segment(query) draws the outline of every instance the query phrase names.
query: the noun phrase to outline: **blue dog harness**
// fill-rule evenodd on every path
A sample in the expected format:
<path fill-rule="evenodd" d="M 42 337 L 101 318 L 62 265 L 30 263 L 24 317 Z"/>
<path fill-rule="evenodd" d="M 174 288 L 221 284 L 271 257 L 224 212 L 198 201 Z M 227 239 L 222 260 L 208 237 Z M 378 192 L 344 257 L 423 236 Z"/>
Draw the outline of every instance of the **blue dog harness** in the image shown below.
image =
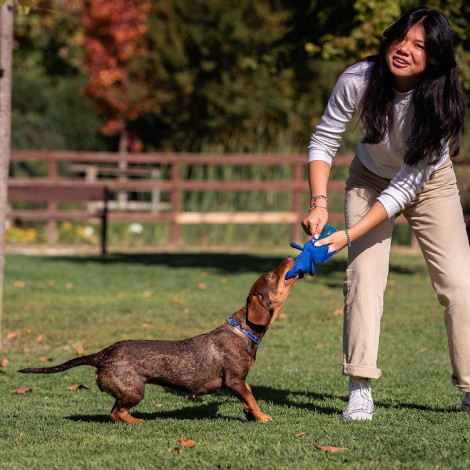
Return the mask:
<path fill-rule="evenodd" d="M 260 343 L 260 339 L 255 336 L 254 334 L 247 330 L 241 327 L 239 323 L 231 316 L 229 317 L 228 317 L 226 321 L 231 325 L 239 330 L 254 342 L 259 345 Z"/>

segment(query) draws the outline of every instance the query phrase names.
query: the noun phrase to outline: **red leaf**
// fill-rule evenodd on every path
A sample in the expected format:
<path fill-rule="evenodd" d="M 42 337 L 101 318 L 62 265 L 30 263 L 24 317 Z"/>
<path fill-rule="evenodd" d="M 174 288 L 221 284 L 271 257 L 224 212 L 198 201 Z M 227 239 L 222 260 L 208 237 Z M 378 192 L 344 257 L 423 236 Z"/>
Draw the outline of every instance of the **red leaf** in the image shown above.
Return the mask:
<path fill-rule="evenodd" d="M 81 384 L 77 385 L 72 385 L 67 387 L 68 390 L 74 391 L 80 389 L 88 389 L 90 388 Z"/>
<path fill-rule="evenodd" d="M 340 447 L 336 447 L 326 446 L 314 445 L 314 447 L 318 449 L 326 452 L 330 452 L 335 453 L 340 452 L 347 449 Z"/>
<path fill-rule="evenodd" d="M 15 394 L 24 394 L 33 390 L 37 389 L 37 387 L 32 387 L 28 388 L 22 388 L 15 390 L 14 390 L 10 393 Z"/>
<path fill-rule="evenodd" d="M 6 338 L 7 342 L 8 341 L 15 339 L 16 339 L 20 336 L 21 332 L 20 331 L 16 331 L 16 332 L 9 333 Z"/>
<path fill-rule="evenodd" d="M 196 441 L 192 440 L 187 440 L 189 439 L 180 438 L 182 439 L 178 439 L 178 443 L 179 441 L 184 447 L 191 448 L 196 446 L 197 445 Z"/>
<path fill-rule="evenodd" d="M 177 452 L 178 454 L 182 452 L 182 449 L 178 447 L 173 447 L 169 448 L 167 452 Z"/>

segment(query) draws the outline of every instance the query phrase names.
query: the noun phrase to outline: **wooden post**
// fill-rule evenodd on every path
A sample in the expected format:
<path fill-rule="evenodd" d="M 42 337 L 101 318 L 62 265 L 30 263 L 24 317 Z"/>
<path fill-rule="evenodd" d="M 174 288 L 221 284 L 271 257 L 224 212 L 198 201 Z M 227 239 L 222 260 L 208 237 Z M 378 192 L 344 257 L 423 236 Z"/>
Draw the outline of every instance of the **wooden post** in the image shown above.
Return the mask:
<path fill-rule="evenodd" d="M 303 165 L 296 163 L 294 165 L 294 180 L 296 184 L 293 196 L 294 211 L 298 218 L 298 220 L 293 226 L 292 236 L 295 243 L 302 244 L 301 237 L 302 232 L 300 224 L 300 220 L 303 214 L 302 209 L 302 194 L 304 190 L 303 187 L 303 180 L 302 175 Z"/>
<path fill-rule="evenodd" d="M 9 170 L 10 153 L 11 131 L 11 80 L 14 19 L 13 0 L 8 0 L 0 3 L 0 351 L 2 348 L 2 328 L 1 330 L 3 307 L 4 260 L 5 234 L 5 228 L 7 205 L 7 193 Z"/>
<path fill-rule="evenodd" d="M 175 246 L 179 245 L 181 241 L 180 238 L 180 230 L 179 223 L 177 219 L 178 215 L 180 211 L 180 190 L 179 186 L 180 178 L 180 164 L 176 161 L 172 163 L 171 170 L 171 178 L 173 185 L 171 191 L 171 210 L 172 214 L 171 221 L 171 239 L 170 243 Z"/>
<path fill-rule="evenodd" d="M 108 219 L 108 210 L 109 190 L 107 186 L 103 189 L 103 207 L 101 219 L 101 254 L 106 256 L 107 252 L 107 241 Z"/>
<path fill-rule="evenodd" d="M 119 141 L 119 155 L 123 157 L 118 163 L 119 175 L 119 181 L 127 181 L 127 172 L 128 164 L 127 160 L 128 154 L 128 136 L 127 131 L 124 123 L 121 131 Z M 119 210 L 124 211 L 128 210 L 128 196 L 127 191 L 118 191 L 118 202 Z"/>
<path fill-rule="evenodd" d="M 57 222 L 55 218 L 50 218 L 47 222 L 47 227 L 48 244 L 55 244 L 57 240 Z M 53 180 L 57 180 L 58 176 L 58 164 L 56 160 L 50 160 L 48 163 L 48 175 L 49 179 Z M 50 201 L 48 204 L 48 210 L 51 212 L 57 212 L 57 201 Z"/>

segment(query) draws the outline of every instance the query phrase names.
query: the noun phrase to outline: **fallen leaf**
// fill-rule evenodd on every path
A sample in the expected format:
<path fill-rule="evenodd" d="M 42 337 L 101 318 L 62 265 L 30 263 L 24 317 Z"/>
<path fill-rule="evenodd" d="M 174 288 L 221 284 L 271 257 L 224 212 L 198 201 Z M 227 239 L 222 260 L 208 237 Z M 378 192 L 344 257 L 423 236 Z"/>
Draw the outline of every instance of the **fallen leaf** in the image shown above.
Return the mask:
<path fill-rule="evenodd" d="M 278 316 L 282 319 L 284 319 L 288 318 L 288 315 L 284 313 L 282 313 Z"/>
<path fill-rule="evenodd" d="M 173 298 L 173 303 L 181 304 L 184 303 L 184 300 L 177 298 Z"/>
<path fill-rule="evenodd" d="M 340 315 L 343 315 L 343 308 L 339 308 L 337 309 L 333 312 L 334 317 L 335 316 Z"/>
<path fill-rule="evenodd" d="M 32 331 L 30 328 L 24 328 L 24 332 L 28 335 L 30 335 Z"/>
<path fill-rule="evenodd" d="M 306 433 L 303 432 L 295 434 L 295 438 L 304 438 L 305 436 L 305 434 Z"/>
<path fill-rule="evenodd" d="M 149 323 L 143 323 L 142 326 L 144 328 L 152 329 L 155 328 L 154 325 L 153 325 Z"/>
<path fill-rule="evenodd" d="M 15 281 L 14 283 L 14 287 L 19 288 L 23 288 L 25 287 L 25 283 L 21 281 Z"/>
<path fill-rule="evenodd" d="M 418 351 L 422 353 L 423 352 L 425 352 L 429 349 L 427 348 L 423 348 Z"/>
<path fill-rule="evenodd" d="M 84 354 L 84 349 L 80 346 L 79 346 L 74 350 L 76 351 L 76 355 L 79 356 L 83 356 Z"/>
<path fill-rule="evenodd" d="M 208 289 L 207 288 L 206 284 L 202 283 L 198 283 L 198 288 L 202 290 Z"/>
<path fill-rule="evenodd" d="M 177 452 L 178 454 L 182 453 L 182 449 L 178 447 L 170 447 L 167 452 Z"/>
<path fill-rule="evenodd" d="M 49 357 L 42 356 L 41 358 L 40 356 L 40 360 L 44 362 L 49 362 L 53 361 L 53 359 Z"/>
<path fill-rule="evenodd" d="M 144 293 L 144 297 L 150 297 L 152 294 L 152 292 L 150 291 L 145 291 Z"/>
<path fill-rule="evenodd" d="M 190 311 L 190 309 L 188 308 L 184 308 L 183 311 L 183 313 L 189 313 Z"/>
<path fill-rule="evenodd" d="M 178 443 L 179 441 L 184 447 L 191 448 L 196 446 L 197 445 L 196 441 L 192 440 L 187 440 L 189 439 L 180 438 L 182 439 L 178 439 Z"/>
<path fill-rule="evenodd" d="M 31 387 L 29 388 L 22 388 L 15 390 L 11 391 L 12 394 L 24 394 L 33 390 L 37 389 L 37 387 Z"/>
<path fill-rule="evenodd" d="M 223 284 L 227 284 L 228 281 L 227 278 L 223 277 L 224 278 L 221 278 L 220 282 Z"/>
<path fill-rule="evenodd" d="M 85 389 L 89 390 L 89 387 L 85 386 L 81 384 L 77 385 L 72 385 L 67 387 L 68 390 L 75 391 L 79 389 Z"/>
<path fill-rule="evenodd" d="M 53 280 L 49 280 L 48 283 L 49 286 L 54 286 L 55 285 L 55 281 Z"/>
<path fill-rule="evenodd" d="M 44 339 L 42 335 L 38 335 L 36 339 L 36 342 L 39 343 L 43 342 L 43 338 Z"/>
<path fill-rule="evenodd" d="M 0 366 L 4 368 L 8 366 L 9 362 L 10 361 L 6 358 L 4 358 L 0 364 Z"/>
<path fill-rule="evenodd" d="M 164 405 L 162 404 L 153 404 L 150 406 L 157 407 L 161 407 Z"/>
<path fill-rule="evenodd" d="M 69 282 L 66 283 L 66 288 L 69 289 L 73 289 L 74 287 L 73 283 Z"/>
<path fill-rule="evenodd" d="M 336 447 L 326 446 L 314 445 L 314 447 L 320 450 L 327 452 L 331 452 L 333 453 L 340 452 L 347 449 L 340 447 Z"/>
<path fill-rule="evenodd" d="M 21 332 L 20 331 L 16 331 L 16 332 L 9 333 L 6 338 L 7 341 L 12 341 L 10 340 L 16 339 L 20 336 Z"/>
<path fill-rule="evenodd" d="M 206 272 L 201 272 L 200 275 L 202 277 L 208 277 L 208 273 Z"/>

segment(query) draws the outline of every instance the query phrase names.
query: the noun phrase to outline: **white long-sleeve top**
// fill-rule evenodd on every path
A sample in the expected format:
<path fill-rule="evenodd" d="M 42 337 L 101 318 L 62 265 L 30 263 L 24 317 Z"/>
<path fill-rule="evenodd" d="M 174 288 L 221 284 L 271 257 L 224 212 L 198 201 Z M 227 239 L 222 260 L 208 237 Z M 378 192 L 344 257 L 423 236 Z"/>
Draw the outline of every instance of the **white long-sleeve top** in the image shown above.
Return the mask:
<path fill-rule="evenodd" d="M 418 194 L 429 179 L 432 173 L 444 163 L 449 157 L 449 146 L 445 145 L 445 150 L 437 163 L 432 165 L 421 162 L 414 166 L 410 166 L 404 163 L 404 149 L 411 127 L 414 111 L 411 102 L 412 91 L 404 93 L 395 92 L 395 97 L 393 105 L 394 117 L 394 124 L 390 134 L 385 137 L 383 141 L 377 144 L 365 144 L 361 142 L 357 149 L 357 156 L 360 160 L 370 171 L 379 176 L 391 180 L 389 185 L 379 196 L 377 200 L 381 202 L 390 218 L 399 212 Z M 356 112 L 360 112 L 366 85 L 366 80 L 374 62 L 360 62 L 347 69 L 342 74 L 338 79 L 329 100 L 328 104 L 319 124 L 311 138 L 308 150 L 308 162 L 315 161 L 324 161 L 331 165 L 334 157 L 340 145 L 341 139 L 348 123 Z"/>

